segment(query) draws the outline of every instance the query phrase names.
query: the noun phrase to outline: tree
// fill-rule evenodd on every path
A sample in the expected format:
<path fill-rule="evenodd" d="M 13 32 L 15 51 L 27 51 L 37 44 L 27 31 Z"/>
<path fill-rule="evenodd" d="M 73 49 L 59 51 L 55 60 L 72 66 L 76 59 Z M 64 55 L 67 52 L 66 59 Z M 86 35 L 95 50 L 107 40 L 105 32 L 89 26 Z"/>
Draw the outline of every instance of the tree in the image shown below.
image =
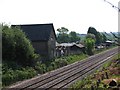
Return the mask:
<path fill-rule="evenodd" d="M 118 37 L 115 33 L 111 32 L 110 33 L 115 37 L 113 38 L 118 38 L 116 39 L 120 38 L 120 37 Z"/>
<path fill-rule="evenodd" d="M 85 45 L 87 54 L 89 55 L 93 55 L 94 53 L 93 52 L 95 44 L 95 40 L 92 38 L 86 38 L 85 41 Z"/>
<path fill-rule="evenodd" d="M 102 43 L 106 42 L 107 40 L 107 38 L 105 34 L 103 32 L 102 35 Z"/>
<path fill-rule="evenodd" d="M 87 34 L 88 33 L 90 33 L 95 35 L 96 40 L 95 44 L 98 45 L 101 43 L 102 39 L 102 35 L 93 27 L 89 27 L 88 30 Z"/>
<path fill-rule="evenodd" d="M 80 41 L 80 37 L 78 37 L 76 32 L 72 31 L 69 33 L 70 41 L 71 42 L 73 42 Z"/>
<path fill-rule="evenodd" d="M 89 27 L 87 33 L 90 33 L 96 35 L 97 34 L 97 30 L 93 27 Z"/>
<path fill-rule="evenodd" d="M 60 28 L 56 30 L 59 32 L 57 38 L 57 42 L 62 43 L 69 42 L 69 35 L 67 34 L 69 30 L 67 28 L 63 27 Z"/>
<path fill-rule="evenodd" d="M 98 45 L 102 43 L 102 38 L 103 38 L 100 32 L 97 32 L 96 37 L 96 44 Z"/>
<path fill-rule="evenodd" d="M 60 43 L 65 43 L 69 42 L 69 38 L 68 34 L 58 34 L 57 38 L 57 42 Z"/>
<path fill-rule="evenodd" d="M 90 38 L 96 40 L 95 35 L 90 33 L 89 32 L 86 36 L 86 38 Z"/>
<path fill-rule="evenodd" d="M 56 30 L 61 34 L 67 34 L 69 30 L 67 28 L 63 27 L 59 28 Z"/>
<path fill-rule="evenodd" d="M 3 26 L 2 33 L 2 42 L 3 40 L 2 44 L 2 48 L 3 54 L 2 53 L 3 61 L 9 61 L 9 62 L 13 61 L 17 63 L 18 64 L 24 65 L 24 66 L 28 65 L 29 66 L 33 65 L 33 64 L 38 56 L 38 55 L 34 53 L 34 49 L 30 42 L 26 37 L 25 33 L 21 32 L 23 31 L 18 28 L 14 28 L 6 26 Z"/>
<path fill-rule="evenodd" d="M 67 28 L 63 27 L 59 28 L 56 30 L 58 31 L 57 38 L 57 42 L 62 43 L 75 42 L 80 41 L 80 37 L 76 35 L 78 34 L 77 33 L 73 31 L 71 31 L 68 35 L 69 30 Z"/>

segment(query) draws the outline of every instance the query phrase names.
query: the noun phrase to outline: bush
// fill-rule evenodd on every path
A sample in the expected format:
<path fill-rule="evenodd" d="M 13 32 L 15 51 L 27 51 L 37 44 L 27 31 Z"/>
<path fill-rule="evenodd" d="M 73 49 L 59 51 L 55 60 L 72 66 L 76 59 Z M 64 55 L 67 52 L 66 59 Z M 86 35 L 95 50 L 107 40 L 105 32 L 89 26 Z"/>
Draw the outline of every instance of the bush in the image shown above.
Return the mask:
<path fill-rule="evenodd" d="M 46 72 L 46 65 L 39 62 L 38 61 L 35 67 L 36 71 L 40 74 L 42 74 Z"/>
<path fill-rule="evenodd" d="M 61 67 L 68 65 L 68 61 L 66 59 L 60 58 L 58 59 L 57 60 L 56 58 L 55 63 L 58 68 Z"/>
<path fill-rule="evenodd" d="M 11 84 L 17 81 L 18 81 L 31 78 L 35 76 L 37 74 L 35 70 L 33 68 L 29 67 L 25 68 L 20 69 L 22 70 L 15 70 L 9 69 L 6 71 L 7 72 L 3 74 L 2 77 L 2 82 L 3 86 L 6 86 Z"/>
<path fill-rule="evenodd" d="M 56 69 L 58 67 L 55 62 L 52 62 L 51 65 L 53 68 L 54 69 Z"/>
<path fill-rule="evenodd" d="M 38 56 L 38 54 L 37 56 L 34 52 L 34 49 L 30 42 L 26 37 L 25 33 L 21 32 L 23 31 L 18 28 L 12 28 L 7 26 L 3 26 L 2 33 L 2 42 L 3 40 L 2 45 L 3 51 L 2 49 L 3 53 L 3 60 L 8 61 L 14 61 L 21 64 L 22 65 L 26 66 L 27 65 L 29 66 L 34 65 L 35 61 Z"/>
<path fill-rule="evenodd" d="M 28 68 L 22 68 L 21 70 L 17 70 L 14 72 L 16 76 L 15 75 L 16 81 L 18 80 L 21 80 L 31 78 L 35 76 L 36 75 L 36 71 L 32 68 L 30 67 L 26 67 Z"/>
<path fill-rule="evenodd" d="M 5 86 L 10 84 L 13 83 L 14 80 L 13 79 L 14 75 L 13 77 L 14 73 L 13 75 L 13 70 L 9 69 L 6 73 L 2 75 L 2 85 Z"/>

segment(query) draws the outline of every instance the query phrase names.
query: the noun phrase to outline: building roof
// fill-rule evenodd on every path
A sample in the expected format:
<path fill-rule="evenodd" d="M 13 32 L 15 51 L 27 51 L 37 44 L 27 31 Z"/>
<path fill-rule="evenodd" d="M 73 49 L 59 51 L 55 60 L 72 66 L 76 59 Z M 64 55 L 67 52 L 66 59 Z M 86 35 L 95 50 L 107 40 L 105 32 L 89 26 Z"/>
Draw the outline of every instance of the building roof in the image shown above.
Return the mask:
<path fill-rule="evenodd" d="M 114 43 L 114 41 L 111 41 L 107 40 L 106 43 Z"/>
<path fill-rule="evenodd" d="M 69 47 L 73 46 L 75 43 L 61 43 L 60 45 L 62 46 Z"/>
<path fill-rule="evenodd" d="M 75 45 L 81 48 L 85 47 L 85 46 L 81 44 L 77 44 Z"/>
<path fill-rule="evenodd" d="M 76 46 L 80 48 L 83 48 L 85 46 L 81 44 L 71 43 L 62 43 L 56 46 L 62 46 L 69 47 Z"/>
<path fill-rule="evenodd" d="M 50 24 L 32 24 L 18 25 L 12 25 L 13 27 L 17 26 L 21 28 L 19 29 L 22 29 L 23 33 L 24 31 L 25 33 L 30 40 L 33 41 L 42 41 L 40 40 L 44 41 L 48 41 L 52 30 L 54 33 L 56 39 L 56 34 L 55 33 L 53 24 L 52 23 Z"/>

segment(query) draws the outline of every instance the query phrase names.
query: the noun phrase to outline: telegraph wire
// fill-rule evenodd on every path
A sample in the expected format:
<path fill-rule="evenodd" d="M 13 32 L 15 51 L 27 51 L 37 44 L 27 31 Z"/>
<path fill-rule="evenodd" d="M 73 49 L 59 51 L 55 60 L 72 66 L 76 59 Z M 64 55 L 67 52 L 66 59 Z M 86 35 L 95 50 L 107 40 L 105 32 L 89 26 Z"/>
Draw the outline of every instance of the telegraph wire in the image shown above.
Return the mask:
<path fill-rule="evenodd" d="M 103 0 L 112 6 L 114 8 L 118 10 L 118 12 L 120 12 L 120 8 L 116 6 L 110 2 L 106 0 Z"/>

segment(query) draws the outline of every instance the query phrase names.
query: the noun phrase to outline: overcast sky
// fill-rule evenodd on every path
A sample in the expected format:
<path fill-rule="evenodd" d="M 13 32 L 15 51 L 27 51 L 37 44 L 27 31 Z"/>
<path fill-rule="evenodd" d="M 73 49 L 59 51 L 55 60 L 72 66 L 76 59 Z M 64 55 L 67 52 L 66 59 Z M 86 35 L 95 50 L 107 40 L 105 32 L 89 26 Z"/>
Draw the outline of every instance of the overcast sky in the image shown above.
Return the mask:
<path fill-rule="evenodd" d="M 112 8 L 112 6 L 104 1 L 105 0 L 0 0 L 0 23 L 4 22 L 8 24 L 36 24 L 53 23 L 54 25 L 55 30 L 58 28 L 62 27 L 66 27 L 67 28 L 71 31 L 75 31 L 78 33 L 87 33 L 88 28 L 91 26 L 95 28 L 99 31 L 101 32 L 105 31 L 108 32 L 112 31 L 113 32 L 117 32 L 118 30 L 118 13 L 116 9 Z M 117 6 L 118 6 L 118 1 L 120 0 L 106 0 Z"/>

